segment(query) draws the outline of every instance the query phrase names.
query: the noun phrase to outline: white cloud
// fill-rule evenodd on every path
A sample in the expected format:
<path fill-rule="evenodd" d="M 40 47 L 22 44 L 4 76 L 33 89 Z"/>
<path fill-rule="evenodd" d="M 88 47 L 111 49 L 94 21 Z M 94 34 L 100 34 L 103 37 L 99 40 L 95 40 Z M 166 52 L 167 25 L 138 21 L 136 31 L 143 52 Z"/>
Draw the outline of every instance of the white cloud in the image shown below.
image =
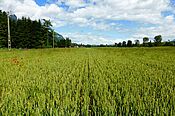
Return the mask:
<path fill-rule="evenodd" d="M 140 39 L 146 36 L 152 38 L 153 38 L 157 35 L 161 35 L 163 36 L 163 40 L 166 41 L 169 39 L 171 40 L 175 38 L 175 25 L 174 18 L 171 14 L 170 16 L 166 16 L 162 22 L 162 24 L 155 26 L 143 28 L 142 26 L 136 33 L 136 34 L 133 35 L 134 38 L 138 38 Z"/>
<path fill-rule="evenodd" d="M 66 33 L 62 34 L 66 36 L 64 37 L 70 37 L 70 38 L 73 42 L 81 44 L 81 43 L 84 44 L 92 44 L 96 45 L 94 44 L 98 45 L 103 44 L 105 45 L 106 44 L 114 44 L 116 42 L 120 41 L 120 39 L 115 39 L 108 37 L 104 37 L 99 35 L 95 35 L 90 33 L 84 34 L 78 32 L 76 33 Z"/>
<path fill-rule="evenodd" d="M 124 1 L 118 0 L 105 0 L 101 1 L 97 0 L 93 0 L 95 1 L 99 4 L 96 5 L 92 5 L 85 8 L 79 9 L 78 9 L 71 14 L 77 16 L 82 17 L 87 17 L 85 18 L 92 17 L 99 19 L 100 18 L 104 19 L 119 20 L 130 20 L 146 22 L 151 23 L 161 23 L 161 18 L 162 20 L 161 13 L 163 11 L 169 9 L 168 2 L 167 0 L 147 0 L 143 1 L 139 0 L 122 0 Z"/>
<path fill-rule="evenodd" d="M 80 0 L 58 0 L 57 4 L 59 4 L 66 3 L 64 4 L 72 8 L 83 7 L 88 5 L 84 2 L 86 1 Z"/>
<path fill-rule="evenodd" d="M 161 12 L 170 9 L 169 4 L 169 0 L 122 0 L 124 1 L 118 0 L 91 0 L 91 3 L 95 2 L 97 4 L 95 5 L 92 4 L 88 5 L 82 0 L 59 0 L 57 4 L 61 4 L 61 2 L 63 2 L 67 5 L 74 8 L 84 7 L 85 8 L 76 9 L 75 8 L 73 12 L 67 12 L 63 11 L 63 9 L 54 4 L 43 6 L 38 6 L 35 2 L 34 0 L 4 0 L 0 6 L 2 7 L 1 9 L 14 11 L 18 16 L 18 17 L 25 16 L 29 16 L 33 18 L 33 19 L 42 18 L 52 18 L 57 17 L 57 20 L 61 19 L 71 23 L 86 24 L 90 18 L 94 18 L 95 19 L 92 25 L 93 28 L 94 23 L 100 19 L 115 20 L 125 20 L 138 21 L 156 24 L 158 24 L 162 23 L 163 17 L 161 16 Z"/>
<path fill-rule="evenodd" d="M 40 19 L 44 18 L 49 19 L 53 19 L 58 13 L 63 12 L 61 8 L 60 9 L 57 5 L 53 4 L 44 6 L 38 6 L 34 0 L 2 0 L 4 1 L 0 3 L 0 9 L 3 10 L 8 11 L 12 11 L 12 13 L 16 14 L 20 19 L 22 16 L 29 17 L 32 19 Z"/>

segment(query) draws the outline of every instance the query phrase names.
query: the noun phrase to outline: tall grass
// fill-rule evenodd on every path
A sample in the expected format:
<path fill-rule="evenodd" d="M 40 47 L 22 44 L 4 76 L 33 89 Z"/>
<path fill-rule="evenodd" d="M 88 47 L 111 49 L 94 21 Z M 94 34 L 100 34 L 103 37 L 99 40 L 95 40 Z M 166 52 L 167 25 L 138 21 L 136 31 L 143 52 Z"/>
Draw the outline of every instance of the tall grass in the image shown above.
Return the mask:
<path fill-rule="evenodd" d="M 111 115 L 109 116 L 123 115 L 175 115 L 175 48 L 171 47 L 167 47 L 165 48 L 95 48 L 87 49 L 83 48 L 79 49 L 54 49 L 32 50 L 14 50 L 10 52 L 5 50 L 0 51 L 0 115 L 55 115 L 59 116 L 64 115 L 68 116 L 87 115 Z"/>

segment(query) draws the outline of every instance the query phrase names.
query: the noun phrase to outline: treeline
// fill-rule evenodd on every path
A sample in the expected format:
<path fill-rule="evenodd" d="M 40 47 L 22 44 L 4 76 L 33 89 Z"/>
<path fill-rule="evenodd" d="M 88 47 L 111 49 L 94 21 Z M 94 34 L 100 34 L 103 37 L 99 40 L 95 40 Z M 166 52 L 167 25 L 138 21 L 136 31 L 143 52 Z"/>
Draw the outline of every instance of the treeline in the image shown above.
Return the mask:
<path fill-rule="evenodd" d="M 63 36 L 57 33 L 51 28 L 52 26 L 51 22 L 48 20 L 42 19 L 44 20 L 34 20 L 34 21 L 29 18 L 22 17 L 22 19 L 16 19 L 18 18 L 14 15 L 11 15 L 10 18 L 10 27 L 11 43 L 11 47 L 14 48 L 47 48 L 45 47 L 49 48 L 54 46 L 55 47 L 67 47 L 71 46 L 71 40 L 68 38 L 65 39 Z M 0 48 L 7 48 L 8 46 L 8 34 L 7 13 L 0 10 Z"/>
<path fill-rule="evenodd" d="M 152 40 L 147 37 L 144 37 L 143 39 L 143 43 L 140 42 L 140 40 L 136 40 L 132 41 L 133 40 L 124 41 L 117 43 L 109 45 L 109 44 L 92 45 L 90 44 L 84 45 L 86 44 L 79 44 L 73 43 L 73 46 L 80 47 L 147 47 L 162 46 L 175 46 L 175 39 L 171 41 L 169 40 L 165 42 L 162 42 L 162 36 L 160 35 L 158 35 L 154 37 L 154 40 L 150 41 Z"/>
<path fill-rule="evenodd" d="M 144 37 L 143 39 L 143 43 L 141 44 L 139 40 L 135 40 L 133 43 L 131 40 L 126 41 L 128 42 L 125 41 L 117 43 L 115 43 L 115 46 L 120 47 L 146 47 L 161 46 L 175 46 L 175 40 L 171 41 L 169 40 L 165 42 L 162 42 L 162 36 L 160 35 L 156 35 L 158 36 L 155 36 L 153 41 L 151 41 L 148 37 Z"/>
<path fill-rule="evenodd" d="M 103 45 L 105 44 L 97 45 L 80 45 L 78 46 L 89 47 L 148 47 L 163 46 L 175 46 L 175 39 L 171 41 L 169 40 L 165 42 L 162 41 L 162 36 L 160 35 L 156 35 L 158 36 L 155 36 L 153 40 L 149 39 L 148 37 L 144 37 L 143 39 L 143 43 L 140 42 L 140 40 L 135 40 L 133 41 L 131 40 L 119 42 L 112 45 L 107 45 L 109 44 Z"/>
<path fill-rule="evenodd" d="M 121 42 L 113 44 L 113 45 L 104 44 L 98 45 L 93 45 L 87 44 L 89 45 L 79 44 L 75 44 L 75 46 L 80 47 L 147 47 L 162 46 L 175 46 L 175 39 L 171 41 L 169 40 L 165 42 L 162 42 L 162 36 L 160 35 L 156 35 L 158 36 L 155 36 L 153 41 L 151 41 L 148 37 L 144 37 L 143 39 L 143 43 L 140 42 L 140 40 L 131 41 L 131 40 Z"/>

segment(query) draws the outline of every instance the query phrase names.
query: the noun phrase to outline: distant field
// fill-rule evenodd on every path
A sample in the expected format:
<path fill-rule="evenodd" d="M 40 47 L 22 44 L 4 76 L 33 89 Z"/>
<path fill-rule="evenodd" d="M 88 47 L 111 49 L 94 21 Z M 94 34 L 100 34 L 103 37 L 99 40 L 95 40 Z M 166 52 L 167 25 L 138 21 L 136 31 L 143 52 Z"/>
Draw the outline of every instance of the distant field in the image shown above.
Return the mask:
<path fill-rule="evenodd" d="M 0 115 L 56 115 L 60 116 L 65 115 L 65 116 L 90 115 L 107 115 L 112 116 L 121 115 L 125 116 L 130 115 L 175 115 L 175 47 L 163 47 L 161 48 L 96 48 L 54 49 L 28 50 L 14 50 L 10 52 L 6 50 L 0 50 Z"/>

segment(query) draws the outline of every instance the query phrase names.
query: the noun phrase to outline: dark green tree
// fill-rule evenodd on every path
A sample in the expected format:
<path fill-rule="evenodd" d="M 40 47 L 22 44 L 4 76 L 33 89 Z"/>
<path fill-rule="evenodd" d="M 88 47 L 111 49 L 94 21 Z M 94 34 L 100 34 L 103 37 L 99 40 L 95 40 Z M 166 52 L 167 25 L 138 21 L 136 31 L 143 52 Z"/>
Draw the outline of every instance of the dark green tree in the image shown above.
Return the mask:
<path fill-rule="evenodd" d="M 44 22 L 42 24 L 40 20 L 34 20 L 34 21 L 29 18 L 22 17 L 21 19 L 16 19 L 18 18 L 14 15 L 10 15 L 10 27 L 12 47 L 15 48 L 42 48 L 50 46 L 48 45 L 52 46 L 53 44 L 53 31 L 51 27 L 52 25 L 50 21 L 51 20 L 44 20 Z M 8 39 L 8 33 L 7 28 L 8 30 L 7 21 L 7 13 L 0 10 L 0 48 L 4 48 L 7 47 Z M 63 36 L 55 32 L 55 43 L 61 47 L 67 47 L 71 46 L 71 41 L 69 38 L 65 39 L 64 40 Z"/>
<path fill-rule="evenodd" d="M 160 46 L 161 45 L 162 37 L 163 36 L 159 35 L 154 37 L 155 46 Z"/>
<path fill-rule="evenodd" d="M 120 41 L 117 45 L 117 47 L 122 47 L 122 43 Z"/>
<path fill-rule="evenodd" d="M 122 47 L 126 47 L 126 41 L 123 41 L 122 43 Z"/>
<path fill-rule="evenodd" d="M 171 41 L 173 44 L 174 47 L 175 45 L 175 39 Z"/>
<path fill-rule="evenodd" d="M 116 43 L 113 45 L 117 47 L 118 44 Z"/>
<path fill-rule="evenodd" d="M 72 46 L 71 45 L 71 40 L 67 37 L 65 42 L 65 46 L 68 47 Z"/>
<path fill-rule="evenodd" d="M 132 47 L 132 41 L 130 40 L 128 40 L 127 45 L 127 47 Z"/>
<path fill-rule="evenodd" d="M 149 38 L 148 37 L 144 37 L 143 40 L 143 46 L 147 46 L 148 44 Z"/>
<path fill-rule="evenodd" d="M 173 46 L 173 41 L 172 43 L 169 39 L 168 41 L 164 42 L 164 46 Z"/>
<path fill-rule="evenodd" d="M 148 44 L 149 47 L 153 47 L 153 44 L 150 39 L 150 42 Z"/>
<path fill-rule="evenodd" d="M 7 41 L 8 43 L 7 39 L 8 37 L 7 24 L 7 13 L 6 12 L 2 12 L 0 9 L 0 47 L 7 47 Z"/>
<path fill-rule="evenodd" d="M 49 32 L 51 29 L 51 27 L 52 25 L 50 20 L 43 19 L 44 23 L 43 25 L 47 34 L 47 38 L 46 36 L 47 39 L 46 46 L 49 47 Z"/>
<path fill-rule="evenodd" d="M 136 47 L 140 46 L 140 41 L 139 40 L 135 40 L 135 45 Z"/>
<path fill-rule="evenodd" d="M 66 47 L 66 40 L 64 39 L 62 39 L 58 41 L 58 46 L 61 47 Z"/>

